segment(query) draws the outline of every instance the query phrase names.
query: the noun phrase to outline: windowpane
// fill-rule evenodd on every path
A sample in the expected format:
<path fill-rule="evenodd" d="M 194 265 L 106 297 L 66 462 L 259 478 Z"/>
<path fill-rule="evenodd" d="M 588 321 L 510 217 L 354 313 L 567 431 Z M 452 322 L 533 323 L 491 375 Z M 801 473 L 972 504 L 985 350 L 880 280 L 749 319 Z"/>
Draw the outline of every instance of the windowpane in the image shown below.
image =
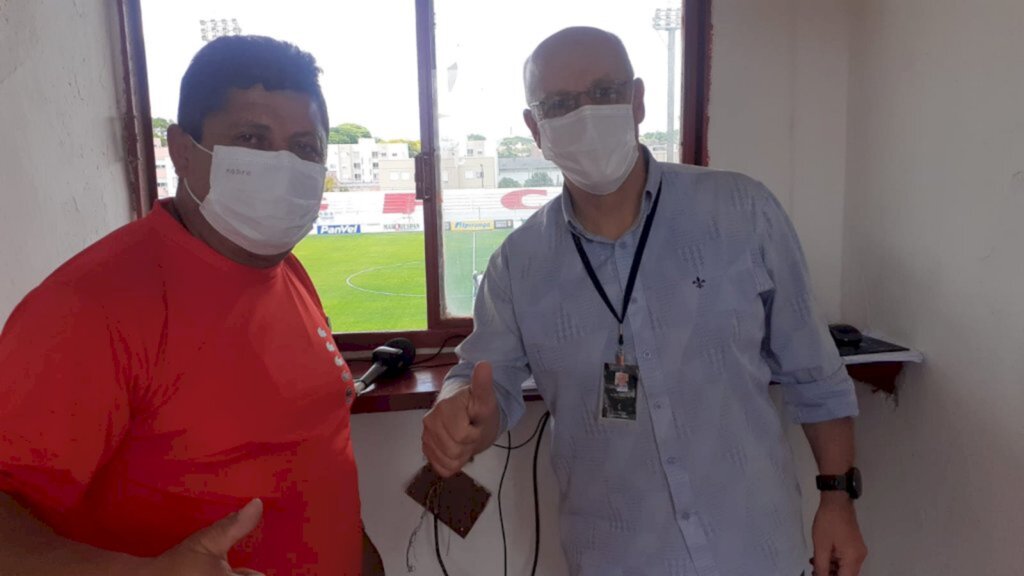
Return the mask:
<path fill-rule="evenodd" d="M 161 135 L 177 115 L 180 80 L 194 54 L 208 41 L 223 34 L 261 34 L 288 41 L 313 54 L 324 71 L 321 79 L 332 127 L 326 162 L 328 170 L 320 216 L 311 234 L 294 250 L 314 281 L 336 332 L 424 329 L 427 325 L 422 202 L 415 200 L 414 155 L 419 152 L 419 119 L 415 13 L 413 0 L 342 2 L 330 0 L 296 0 L 254 3 L 249 0 L 142 0 L 151 102 L 154 118 L 156 163 L 159 197 L 173 196 L 179 184 Z"/>
<path fill-rule="evenodd" d="M 645 81 L 647 118 L 640 128 L 641 140 L 658 160 L 678 161 L 672 142 L 678 142 L 679 110 L 682 61 L 681 2 L 667 3 L 663 0 L 638 0 L 631 2 L 612 0 L 522 0 L 512 3 L 481 2 L 472 0 L 435 0 L 437 60 L 437 85 L 443 202 L 442 207 L 443 317 L 470 316 L 477 286 L 490 256 L 508 234 L 561 192 L 562 174 L 556 167 L 541 156 L 521 116 L 526 104 L 522 79 L 523 62 L 542 39 L 567 26 L 592 25 L 618 34 L 629 51 L 636 75 Z M 501 25 L 481 26 L 480 22 L 497 22 Z"/>

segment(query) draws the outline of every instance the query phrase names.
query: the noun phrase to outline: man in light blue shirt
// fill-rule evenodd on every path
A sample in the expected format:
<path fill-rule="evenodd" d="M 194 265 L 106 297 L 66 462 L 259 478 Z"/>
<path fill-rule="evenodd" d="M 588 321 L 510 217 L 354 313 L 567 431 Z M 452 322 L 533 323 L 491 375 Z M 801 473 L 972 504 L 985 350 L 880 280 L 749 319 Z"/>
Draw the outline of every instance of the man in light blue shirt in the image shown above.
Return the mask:
<path fill-rule="evenodd" d="M 542 151 L 565 173 L 565 192 L 512 233 L 491 259 L 476 300 L 474 333 L 458 348 L 460 362 L 450 373 L 437 403 L 424 420 L 423 451 L 440 475 L 451 476 L 521 418 L 524 408 L 521 386 L 532 375 L 552 416 L 552 464 L 559 483 L 562 545 L 572 574 L 715 576 L 799 576 L 807 566 L 798 487 L 791 453 L 769 392 L 770 381 L 779 382 L 790 417 L 802 424 L 819 466 L 821 498 L 813 529 L 815 574 L 857 576 L 866 553 L 852 502 L 859 494 L 859 474 L 854 467 L 853 417 L 858 413 L 853 387 L 826 329 L 814 311 L 806 267 L 797 236 L 779 203 L 762 184 L 739 174 L 657 162 L 637 141 L 637 127 L 644 117 L 643 89 L 617 36 L 592 28 L 569 28 L 540 43 L 523 70 L 529 107 L 523 115 Z"/>

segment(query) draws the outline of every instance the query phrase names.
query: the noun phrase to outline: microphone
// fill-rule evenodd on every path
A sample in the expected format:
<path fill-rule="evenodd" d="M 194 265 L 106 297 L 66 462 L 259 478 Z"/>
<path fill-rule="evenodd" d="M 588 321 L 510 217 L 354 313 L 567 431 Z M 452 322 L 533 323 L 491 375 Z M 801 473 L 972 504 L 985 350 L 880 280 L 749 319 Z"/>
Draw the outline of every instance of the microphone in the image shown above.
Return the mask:
<path fill-rule="evenodd" d="M 410 340 L 403 338 L 395 338 L 376 348 L 372 354 L 373 365 L 355 382 L 357 395 L 361 395 L 374 389 L 374 381 L 381 376 L 395 376 L 403 372 L 410 367 L 416 355 L 414 344 Z"/>

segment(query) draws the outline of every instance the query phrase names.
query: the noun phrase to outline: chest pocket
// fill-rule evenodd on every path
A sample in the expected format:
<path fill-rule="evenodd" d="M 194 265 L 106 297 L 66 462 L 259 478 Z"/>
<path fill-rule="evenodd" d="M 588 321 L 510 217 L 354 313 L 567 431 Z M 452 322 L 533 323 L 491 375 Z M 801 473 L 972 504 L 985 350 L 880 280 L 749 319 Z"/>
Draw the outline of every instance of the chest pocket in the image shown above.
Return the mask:
<path fill-rule="evenodd" d="M 771 292 L 775 287 L 760 258 L 754 257 L 736 259 L 727 267 L 700 278 L 699 289 L 702 301 L 712 310 L 729 310 L 746 307 L 751 301 Z"/>

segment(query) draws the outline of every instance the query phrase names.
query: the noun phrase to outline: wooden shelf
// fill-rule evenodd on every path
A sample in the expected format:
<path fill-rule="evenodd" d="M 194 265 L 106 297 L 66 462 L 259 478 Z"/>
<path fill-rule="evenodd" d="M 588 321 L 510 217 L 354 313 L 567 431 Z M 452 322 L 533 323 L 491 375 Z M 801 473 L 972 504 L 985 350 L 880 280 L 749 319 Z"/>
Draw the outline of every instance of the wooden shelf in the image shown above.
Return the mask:
<path fill-rule="evenodd" d="M 430 409 L 443 384 L 444 378 L 451 367 L 451 360 L 443 358 L 423 367 L 416 367 L 395 378 L 379 379 L 375 389 L 357 398 L 353 405 L 352 413 L 358 414 Z M 894 394 L 896 390 L 896 380 L 903 368 L 904 362 L 874 362 L 846 366 L 852 379 L 870 386 L 876 391 Z M 369 366 L 369 361 L 357 360 L 349 363 L 354 375 L 362 374 Z M 535 401 L 542 399 L 536 388 L 524 389 L 524 397 L 526 401 Z"/>

